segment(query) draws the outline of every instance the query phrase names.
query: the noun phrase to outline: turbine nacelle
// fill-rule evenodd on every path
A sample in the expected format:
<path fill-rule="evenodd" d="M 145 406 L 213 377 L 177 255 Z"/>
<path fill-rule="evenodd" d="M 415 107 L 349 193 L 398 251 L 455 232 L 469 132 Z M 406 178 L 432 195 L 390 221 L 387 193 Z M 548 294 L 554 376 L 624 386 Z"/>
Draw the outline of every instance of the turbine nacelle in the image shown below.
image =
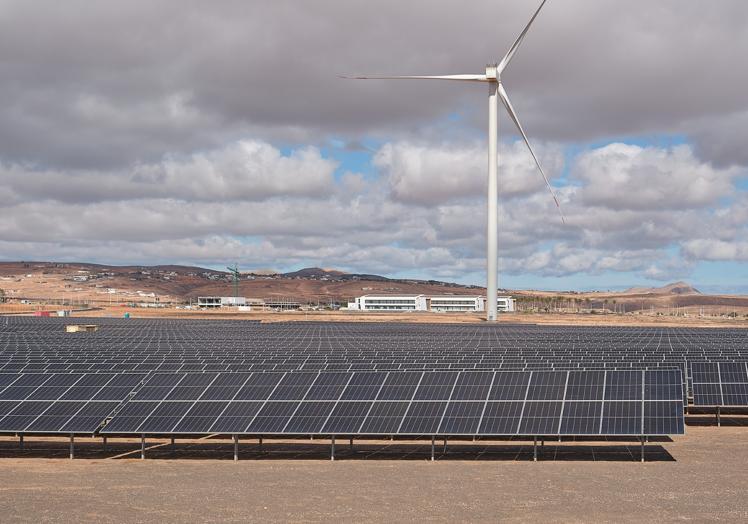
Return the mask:
<path fill-rule="evenodd" d="M 486 71 L 485 76 L 486 80 L 490 82 L 496 82 L 500 81 L 500 76 L 498 70 L 498 64 L 487 64 L 485 71 Z"/>

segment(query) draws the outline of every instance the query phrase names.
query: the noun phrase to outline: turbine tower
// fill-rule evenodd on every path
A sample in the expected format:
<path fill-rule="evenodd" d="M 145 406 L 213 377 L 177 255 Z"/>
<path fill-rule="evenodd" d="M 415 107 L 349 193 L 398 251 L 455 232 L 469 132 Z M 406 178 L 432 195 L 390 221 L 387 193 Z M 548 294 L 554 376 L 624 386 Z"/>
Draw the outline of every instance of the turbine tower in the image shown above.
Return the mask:
<path fill-rule="evenodd" d="M 373 79 L 448 80 L 470 82 L 483 82 L 488 84 L 489 95 L 488 156 L 487 237 L 487 321 L 497 321 L 498 266 L 498 99 L 500 99 L 525 142 L 534 161 L 540 172 L 561 216 L 562 221 L 565 221 L 559 202 L 516 114 L 501 80 L 501 75 L 511 61 L 533 23 L 547 0 L 543 0 L 524 29 L 500 62 L 487 65 L 484 74 L 471 74 L 424 76 L 358 76 L 345 78 L 366 80 Z"/>

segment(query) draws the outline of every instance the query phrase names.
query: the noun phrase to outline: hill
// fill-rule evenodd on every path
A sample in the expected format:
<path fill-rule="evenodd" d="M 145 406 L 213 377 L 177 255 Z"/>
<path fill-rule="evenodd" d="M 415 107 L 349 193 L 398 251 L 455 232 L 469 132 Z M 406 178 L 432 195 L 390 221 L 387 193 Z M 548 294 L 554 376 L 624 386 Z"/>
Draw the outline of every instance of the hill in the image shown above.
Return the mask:
<path fill-rule="evenodd" d="M 93 305 L 109 305 L 137 303 L 185 303 L 196 300 L 198 296 L 231 296 L 233 292 L 232 276 L 229 272 L 190 266 L 171 265 L 149 266 L 112 266 L 82 263 L 26 262 L 0 262 L 0 287 L 8 298 L 15 302 L 27 299 L 37 302 L 87 303 Z M 367 294 L 450 294 L 485 295 L 485 288 L 432 280 L 402 279 L 370 274 L 355 274 L 333 269 L 305 268 L 297 271 L 282 273 L 267 271 L 243 273 L 239 285 L 239 296 L 275 301 L 282 300 L 324 305 L 333 303 L 343 305 L 355 297 Z M 513 290 L 507 292 L 515 295 L 520 310 L 546 312 L 639 312 L 671 314 L 686 311 L 691 315 L 714 314 L 724 315 L 736 312 L 742 315 L 748 314 L 748 296 L 703 294 L 685 282 L 676 282 L 659 288 L 635 287 L 622 292 L 554 292 L 535 290 Z"/>
<path fill-rule="evenodd" d="M 698 295 L 702 293 L 686 282 L 680 281 L 656 288 L 648 287 L 638 287 L 630 288 L 622 293 L 632 295 Z"/>

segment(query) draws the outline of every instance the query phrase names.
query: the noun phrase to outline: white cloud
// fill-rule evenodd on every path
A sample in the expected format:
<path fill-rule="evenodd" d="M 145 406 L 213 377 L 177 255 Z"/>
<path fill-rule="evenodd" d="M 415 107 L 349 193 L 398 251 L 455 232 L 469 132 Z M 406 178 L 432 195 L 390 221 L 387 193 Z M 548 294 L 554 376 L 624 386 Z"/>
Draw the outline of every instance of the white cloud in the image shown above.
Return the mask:
<path fill-rule="evenodd" d="M 171 198 L 193 202 L 257 201 L 276 196 L 325 197 L 335 189 L 333 175 L 338 165 L 336 160 L 324 158 L 316 147 L 304 147 L 283 155 L 279 149 L 265 142 L 253 140 L 241 140 L 220 149 L 194 153 L 187 156 L 168 156 L 158 163 L 137 165 L 127 170 L 108 172 L 85 170 L 64 171 L 35 169 L 20 165 L 0 165 L 0 175 L 4 183 L 3 191 L 14 194 L 16 201 L 49 200 L 87 204 L 104 201 L 120 201 L 138 199 Z"/>
<path fill-rule="evenodd" d="M 573 174 L 584 184 L 581 196 L 585 204 L 603 206 L 609 209 L 654 210 L 662 209 L 679 210 L 705 207 L 716 204 L 720 197 L 730 195 L 733 190 L 732 180 L 740 173 L 737 169 L 718 169 L 696 158 L 690 146 L 682 145 L 667 149 L 614 143 L 582 154 L 577 160 Z"/>
<path fill-rule="evenodd" d="M 748 261 L 748 242 L 744 241 L 726 241 L 715 239 L 702 239 L 687 240 L 683 245 L 683 251 L 686 256 L 692 259 L 700 260 L 723 261 Z"/>
<path fill-rule="evenodd" d="M 467 145 L 421 144 L 404 141 L 385 144 L 374 156 L 374 165 L 380 169 L 387 178 L 394 199 L 403 202 L 425 205 L 439 204 L 465 198 L 484 196 L 486 191 L 487 146 L 480 142 Z M 501 198 L 511 198 L 529 194 L 543 187 L 544 183 L 524 143 L 516 142 L 509 145 L 502 144 L 499 153 L 499 185 Z M 563 164 L 563 158 L 559 147 L 542 145 L 536 148 L 544 168 L 552 176 L 559 172 Z"/>

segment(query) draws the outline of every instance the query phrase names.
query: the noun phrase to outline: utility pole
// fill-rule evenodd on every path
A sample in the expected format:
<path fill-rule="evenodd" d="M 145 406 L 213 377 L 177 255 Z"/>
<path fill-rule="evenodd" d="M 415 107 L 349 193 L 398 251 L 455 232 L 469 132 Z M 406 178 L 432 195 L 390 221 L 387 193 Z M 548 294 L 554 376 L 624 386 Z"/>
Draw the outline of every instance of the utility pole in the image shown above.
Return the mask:
<path fill-rule="evenodd" d="M 240 273 L 238 269 L 238 265 L 236 262 L 234 267 L 226 267 L 233 276 L 233 294 L 235 301 L 235 305 L 239 302 L 235 299 L 238 299 L 239 295 L 239 285 Z"/>

